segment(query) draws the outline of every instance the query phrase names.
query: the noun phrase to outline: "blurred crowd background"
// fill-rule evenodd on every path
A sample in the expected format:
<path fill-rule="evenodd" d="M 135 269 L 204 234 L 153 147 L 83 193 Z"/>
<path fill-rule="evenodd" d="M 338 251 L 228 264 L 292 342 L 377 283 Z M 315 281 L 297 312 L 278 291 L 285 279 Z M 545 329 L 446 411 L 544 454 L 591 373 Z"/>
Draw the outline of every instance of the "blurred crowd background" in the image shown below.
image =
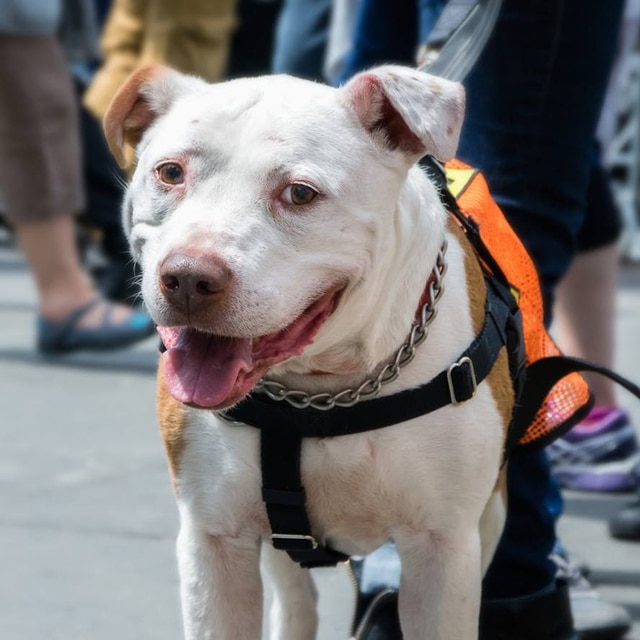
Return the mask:
<path fill-rule="evenodd" d="M 69 145 L 60 151 L 62 164 L 81 162 L 78 173 L 80 195 L 67 206 L 75 210 L 56 213 L 72 214 L 77 223 L 75 236 L 82 261 L 86 264 L 101 291 L 109 299 L 131 304 L 136 299 L 136 268 L 129 258 L 126 240 L 120 226 L 120 205 L 125 177 L 110 156 L 102 134 L 101 119 L 111 99 L 125 78 L 138 66 L 151 63 L 165 64 L 212 81 L 284 71 L 331 83 L 340 78 L 345 55 L 349 52 L 357 0 L 336 0 L 313 3 L 290 0 L 190 0 L 178 3 L 161 0 L 20 0 L 12 0 L 0 8 L 0 31 L 7 35 L 34 35 L 51 34 L 63 55 L 74 92 L 75 111 L 72 123 L 81 145 L 79 153 Z M 640 224 L 638 220 L 638 193 L 640 189 L 640 48 L 637 36 L 640 28 L 640 1 L 629 0 L 620 38 L 619 51 L 598 133 L 623 229 L 618 245 L 619 259 L 640 262 Z M 11 233 L 22 222 L 20 213 L 11 217 L 6 205 L 14 194 L 1 195 L 8 187 L 0 182 L 0 224 Z M 20 68 L 19 49 L 8 49 L 5 63 Z M 38 100 L 38 86 L 24 99 Z M 0 91 L 9 91 L 6 81 Z"/>
<path fill-rule="evenodd" d="M 44 355 L 57 355 L 77 350 L 121 348 L 152 335 L 153 323 L 139 303 L 137 267 L 131 260 L 119 218 L 126 175 L 111 157 L 102 133 L 101 120 L 114 94 L 135 68 L 152 63 L 167 65 L 213 82 L 240 77 L 287 72 L 321 82 L 339 83 L 355 65 L 351 52 L 359 0 L 0 0 L 0 232 L 21 248 L 36 285 L 38 299 L 36 347 Z M 557 292 L 556 329 L 561 345 L 571 352 L 613 366 L 616 272 L 621 263 L 640 264 L 640 0 L 628 0 L 618 40 L 618 51 L 597 134 L 604 189 L 613 195 L 613 213 L 605 217 L 600 210 L 593 234 L 596 239 L 578 258 Z M 597 403 L 595 414 L 549 450 L 557 476 L 565 487 L 596 492 L 635 491 L 640 481 L 640 451 L 635 430 L 626 412 L 619 408 L 612 384 L 591 379 Z M 619 520 L 611 531 L 615 537 L 640 540 L 640 505 L 638 501 L 628 519 Z M 416 33 L 407 33 L 405 47 L 417 63 Z M 624 475 L 609 475 L 603 469 L 611 462 L 624 464 Z M 420 0 L 438 13 L 443 0 Z M 593 449 L 593 441 L 601 438 L 605 449 Z M 584 474 L 585 454 L 590 471 Z M 606 219 L 606 232 L 598 225 Z"/>

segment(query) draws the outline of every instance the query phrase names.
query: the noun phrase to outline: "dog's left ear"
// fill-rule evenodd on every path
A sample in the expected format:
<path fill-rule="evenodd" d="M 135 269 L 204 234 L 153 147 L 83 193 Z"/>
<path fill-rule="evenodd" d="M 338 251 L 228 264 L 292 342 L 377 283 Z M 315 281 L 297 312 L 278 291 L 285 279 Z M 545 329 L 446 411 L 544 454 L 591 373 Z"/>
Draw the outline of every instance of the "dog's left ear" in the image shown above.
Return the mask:
<path fill-rule="evenodd" d="M 158 65 L 149 65 L 135 70 L 117 92 L 110 104 L 105 115 L 103 125 L 106 138 L 111 151 L 121 167 L 125 168 L 127 164 L 126 147 L 135 148 L 146 130 L 157 118 L 167 112 L 175 100 L 188 92 L 204 85 L 203 81 L 197 78 L 184 75 L 172 69 Z"/>
<path fill-rule="evenodd" d="M 349 104 L 354 110 L 363 127 L 381 144 L 390 149 L 402 151 L 413 162 L 430 153 L 442 162 L 452 158 L 456 151 L 464 114 L 465 96 L 462 85 L 406 67 L 387 65 L 357 75 L 342 88 Z"/>

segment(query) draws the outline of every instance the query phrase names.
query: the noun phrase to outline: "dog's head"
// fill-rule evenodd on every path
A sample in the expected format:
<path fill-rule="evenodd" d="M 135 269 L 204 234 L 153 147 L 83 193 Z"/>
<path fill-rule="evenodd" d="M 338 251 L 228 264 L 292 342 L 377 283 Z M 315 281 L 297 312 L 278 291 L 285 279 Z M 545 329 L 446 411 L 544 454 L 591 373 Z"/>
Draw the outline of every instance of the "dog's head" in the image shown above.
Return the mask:
<path fill-rule="evenodd" d="M 411 166 L 427 152 L 445 161 L 454 155 L 462 121 L 464 97 L 461 86 L 405 68 L 388 66 L 358 75 L 340 90 L 285 76 L 237 80 L 213 86 L 165 68 L 151 67 L 137 71 L 114 98 L 105 120 L 106 135 L 114 155 L 123 161 L 127 145 L 136 147 L 137 163 L 124 203 L 124 222 L 134 257 L 143 266 L 143 297 L 166 346 L 165 377 L 170 391 L 179 401 L 218 409 L 235 403 L 249 391 L 269 367 L 295 356 L 325 333 L 330 340 L 331 326 L 354 291 L 384 264 L 384 255 L 394 252 L 394 221 L 399 197 Z"/>

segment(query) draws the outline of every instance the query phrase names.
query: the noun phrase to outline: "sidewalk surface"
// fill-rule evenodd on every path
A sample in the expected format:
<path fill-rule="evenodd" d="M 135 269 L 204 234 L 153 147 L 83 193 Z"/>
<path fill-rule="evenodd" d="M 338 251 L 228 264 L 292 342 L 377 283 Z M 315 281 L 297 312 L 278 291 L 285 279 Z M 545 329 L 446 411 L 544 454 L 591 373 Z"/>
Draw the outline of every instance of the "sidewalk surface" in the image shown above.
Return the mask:
<path fill-rule="evenodd" d="M 0 443 L 0 568 L 0 639 L 24 640 L 177 640 L 181 633 L 174 551 L 177 517 L 154 413 L 154 378 L 157 353 L 154 338 L 133 349 L 112 354 L 68 356 L 58 361 L 40 359 L 33 351 L 35 304 L 34 291 L 21 257 L 8 243 L 0 243 Z M 592 567 L 592 580 L 604 596 L 627 607 L 636 623 L 629 639 L 640 640 L 640 543 L 620 543 L 607 537 L 606 521 L 629 497 L 567 494 L 566 509 L 560 528 L 564 544 Z M 640 268 L 621 273 L 617 319 L 619 332 L 617 370 L 638 382 L 640 378 Z M 352 594 L 346 574 L 331 570 L 318 570 L 323 618 L 319 640 L 346 640 Z M 640 404 L 621 392 L 621 403 L 629 409 L 640 427 Z"/>

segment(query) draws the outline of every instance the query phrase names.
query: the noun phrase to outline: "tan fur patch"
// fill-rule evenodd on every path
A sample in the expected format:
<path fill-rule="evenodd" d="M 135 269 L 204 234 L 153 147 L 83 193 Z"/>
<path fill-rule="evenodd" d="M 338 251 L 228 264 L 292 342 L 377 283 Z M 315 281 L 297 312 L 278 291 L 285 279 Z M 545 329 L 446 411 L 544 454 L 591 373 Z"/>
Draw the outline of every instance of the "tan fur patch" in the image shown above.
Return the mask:
<path fill-rule="evenodd" d="M 121 86 L 108 107 L 104 117 L 103 126 L 106 140 L 113 155 L 120 167 L 126 169 L 132 157 L 131 150 L 137 146 L 144 132 L 157 116 L 152 107 L 148 103 L 143 90 L 148 83 L 168 72 L 168 69 L 159 65 L 146 65 L 135 70 Z"/>
<path fill-rule="evenodd" d="M 168 459 L 170 471 L 175 489 L 175 479 L 178 475 L 181 456 L 184 446 L 184 432 L 186 421 L 186 409 L 184 405 L 172 397 L 167 390 L 164 381 L 162 357 L 159 364 L 157 380 L 157 413 L 160 430 L 164 443 Z"/>
<path fill-rule="evenodd" d="M 483 328 L 485 314 L 486 286 L 481 268 L 474 250 L 461 227 L 450 217 L 448 223 L 448 231 L 456 237 L 465 251 L 465 265 L 466 279 L 470 303 L 470 311 L 473 329 L 476 334 Z M 504 435 L 506 440 L 507 430 L 511 419 L 514 402 L 514 392 L 508 362 L 506 348 L 503 348 L 487 380 L 503 421 Z"/>

